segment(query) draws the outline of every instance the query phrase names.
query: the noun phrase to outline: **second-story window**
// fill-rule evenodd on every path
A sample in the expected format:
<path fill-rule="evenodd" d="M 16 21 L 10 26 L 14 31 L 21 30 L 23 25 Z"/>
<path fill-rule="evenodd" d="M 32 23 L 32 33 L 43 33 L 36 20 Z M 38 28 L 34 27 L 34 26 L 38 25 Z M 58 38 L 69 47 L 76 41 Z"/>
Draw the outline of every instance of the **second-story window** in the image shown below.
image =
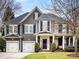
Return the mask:
<path fill-rule="evenodd" d="M 25 24 L 25 34 L 33 34 L 33 24 Z"/>
<path fill-rule="evenodd" d="M 54 33 L 58 33 L 58 24 L 54 24 Z"/>
<path fill-rule="evenodd" d="M 42 25 L 43 31 L 47 31 L 48 27 L 47 28 L 48 24 L 48 21 L 43 21 L 42 24 L 43 22 L 43 27 Z"/>
<path fill-rule="evenodd" d="M 59 33 L 62 33 L 62 24 L 59 24 Z"/>
<path fill-rule="evenodd" d="M 35 19 L 39 18 L 38 17 L 38 12 L 35 12 Z"/>
<path fill-rule="evenodd" d="M 9 34 L 17 34 L 17 25 L 9 25 Z"/>
<path fill-rule="evenodd" d="M 62 24 L 63 26 L 62 31 L 63 33 L 67 33 L 67 24 Z"/>
<path fill-rule="evenodd" d="M 35 12 L 33 15 L 33 19 L 37 19 L 38 17 L 38 12 Z"/>

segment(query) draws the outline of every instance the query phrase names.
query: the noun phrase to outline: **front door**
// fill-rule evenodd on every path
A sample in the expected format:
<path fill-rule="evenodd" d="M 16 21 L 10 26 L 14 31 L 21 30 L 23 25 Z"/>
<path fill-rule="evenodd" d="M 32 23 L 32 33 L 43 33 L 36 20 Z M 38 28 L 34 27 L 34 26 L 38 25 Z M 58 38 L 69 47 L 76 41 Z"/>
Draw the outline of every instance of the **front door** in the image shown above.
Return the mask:
<path fill-rule="evenodd" d="M 43 49 L 47 49 L 47 39 L 43 39 Z"/>

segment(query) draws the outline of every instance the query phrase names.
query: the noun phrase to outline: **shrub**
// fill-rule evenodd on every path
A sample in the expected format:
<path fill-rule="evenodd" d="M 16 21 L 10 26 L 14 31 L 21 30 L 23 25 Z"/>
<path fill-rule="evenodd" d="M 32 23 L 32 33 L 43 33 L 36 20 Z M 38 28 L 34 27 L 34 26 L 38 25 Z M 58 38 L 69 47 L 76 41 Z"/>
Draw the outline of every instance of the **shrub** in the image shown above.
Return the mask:
<path fill-rule="evenodd" d="M 6 41 L 1 37 L 0 38 L 0 48 L 2 51 L 2 53 L 4 48 L 5 50 L 6 45 Z"/>
<path fill-rule="evenodd" d="M 70 52 L 74 52 L 74 48 L 72 47 L 68 47 L 64 49 L 66 50 L 64 51 Z"/>
<path fill-rule="evenodd" d="M 35 43 L 35 52 L 39 52 L 40 51 L 40 47 L 39 43 Z"/>
<path fill-rule="evenodd" d="M 56 49 L 56 44 L 54 43 L 52 43 L 51 48 L 51 49 L 53 53 Z"/>
<path fill-rule="evenodd" d="M 73 47 L 69 47 L 65 48 L 65 51 L 70 52 L 74 52 L 75 50 L 75 48 Z M 79 48 L 77 48 L 78 50 L 79 53 Z"/>

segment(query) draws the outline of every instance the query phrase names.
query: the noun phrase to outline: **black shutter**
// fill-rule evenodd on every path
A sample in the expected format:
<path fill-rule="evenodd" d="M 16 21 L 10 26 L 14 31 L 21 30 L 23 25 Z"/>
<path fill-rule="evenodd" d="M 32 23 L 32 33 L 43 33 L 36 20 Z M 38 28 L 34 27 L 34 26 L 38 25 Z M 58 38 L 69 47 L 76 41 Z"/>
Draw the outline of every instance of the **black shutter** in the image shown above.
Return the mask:
<path fill-rule="evenodd" d="M 34 24 L 33 28 L 33 32 L 34 34 L 36 30 L 36 26 Z"/>
<path fill-rule="evenodd" d="M 48 30 L 49 32 L 50 29 L 50 24 L 48 20 L 48 26 L 47 24 Z"/>
<path fill-rule="evenodd" d="M 40 16 L 39 12 L 38 14 L 38 18 Z"/>
<path fill-rule="evenodd" d="M 33 13 L 33 19 L 35 19 L 35 13 Z"/>
<path fill-rule="evenodd" d="M 23 31 L 22 29 L 23 35 L 24 33 L 25 28 L 23 24 L 22 27 Z"/>
<path fill-rule="evenodd" d="M 40 21 L 41 27 L 40 25 L 41 32 L 42 30 L 42 21 Z"/>
<path fill-rule="evenodd" d="M 20 25 L 18 25 L 18 33 L 20 36 Z"/>
<path fill-rule="evenodd" d="M 9 34 L 9 25 L 6 25 L 6 33 Z"/>

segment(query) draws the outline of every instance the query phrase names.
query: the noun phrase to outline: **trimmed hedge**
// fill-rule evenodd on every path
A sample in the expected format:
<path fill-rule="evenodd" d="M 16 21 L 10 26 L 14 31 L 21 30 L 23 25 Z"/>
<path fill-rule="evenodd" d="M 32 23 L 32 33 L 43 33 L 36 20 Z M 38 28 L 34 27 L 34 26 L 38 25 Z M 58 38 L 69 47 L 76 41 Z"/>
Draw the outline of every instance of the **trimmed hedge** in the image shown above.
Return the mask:
<path fill-rule="evenodd" d="M 69 47 L 65 48 L 65 51 L 68 52 L 74 52 L 75 50 L 75 48 L 73 47 Z M 78 50 L 79 52 L 79 47 Z"/>

